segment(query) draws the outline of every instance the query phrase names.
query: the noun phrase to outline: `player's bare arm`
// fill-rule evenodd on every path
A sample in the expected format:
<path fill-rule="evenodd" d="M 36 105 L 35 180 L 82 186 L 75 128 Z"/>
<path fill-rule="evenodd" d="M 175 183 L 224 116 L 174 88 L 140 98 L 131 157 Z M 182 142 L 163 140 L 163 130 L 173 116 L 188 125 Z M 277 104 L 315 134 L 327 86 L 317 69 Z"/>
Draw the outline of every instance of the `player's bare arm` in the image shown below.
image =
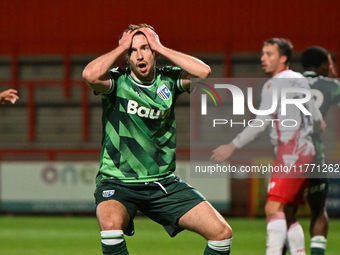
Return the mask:
<path fill-rule="evenodd" d="M 321 132 L 324 133 L 326 132 L 327 126 L 327 122 L 326 124 L 325 120 L 323 120 L 321 126 Z"/>
<path fill-rule="evenodd" d="M 88 64 L 85 68 L 83 72 L 83 77 L 86 83 L 94 90 L 99 93 L 102 93 L 108 91 L 110 86 L 110 78 L 107 73 L 107 72 L 117 60 L 128 52 L 131 46 L 133 35 L 138 31 L 133 31 L 129 30 L 131 31 L 124 32 L 119 42 L 118 47 L 111 51 L 95 59 Z"/>
<path fill-rule="evenodd" d="M 329 69 L 328 70 L 328 77 L 333 78 L 337 78 L 337 74 L 335 66 L 331 56 L 331 54 L 328 54 Z"/>
<path fill-rule="evenodd" d="M 211 158 L 209 159 L 215 163 L 220 163 L 231 157 L 235 150 L 241 148 L 247 144 L 252 141 L 261 133 L 265 130 L 269 123 L 267 120 L 273 119 L 273 115 L 257 115 L 255 120 L 259 120 L 266 124 L 261 127 L 252 127 L 248 126 L 240 133 L 228 144 L 222 145 L 213 150 Z"/>
<path fill-rule="evenodd" d="M 210 67 L 200 60 L 196 58 L 191 56 L 168 48 L 162 45 L 157 34 L 149 28 L 141 28 L 140 31 L 144 33 L 152 50 L 168 59 L 176 65 L 185 71 L 182 77 L 182 84 L 185 89 L 189 89 L 190 83 L 190 78 L 206 78 L 210 76 L 211 71 Z"/>
<path fill-rule="evenodd" d="M 212 155 L 209 159 L 215 163 L 220 163 L 231 157 L 231 156 L 236 149 L 235 144 L 234 146 L 233 142 L 231 142 L 228 144 L 222 145 L 218 147 L 212 151 Z"/>
<path fill-rule="evenodd" d="M 6 90 L 0 93 L 0 104 L 10 103 L 14 104 L 19 98 L 17 94 L 19 92 L 13 89 L 8 89 L 10 90 Z"/>

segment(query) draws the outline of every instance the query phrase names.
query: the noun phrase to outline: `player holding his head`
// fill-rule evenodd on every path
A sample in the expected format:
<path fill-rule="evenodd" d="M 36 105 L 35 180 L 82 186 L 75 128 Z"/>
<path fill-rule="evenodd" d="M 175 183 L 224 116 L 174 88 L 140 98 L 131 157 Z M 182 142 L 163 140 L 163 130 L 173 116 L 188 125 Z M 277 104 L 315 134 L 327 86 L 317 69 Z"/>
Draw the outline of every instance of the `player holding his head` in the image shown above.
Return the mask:
<path fill-rule="evenodd" d="M 83 77 L 88 85 L 103 98 L 103 138 L 99 172 L 96 179 L 97 187 L 95 194 L 97 207 L 96 212 L 101 230 L 102 246 L 103 254 L 128 254 L 123 234 L 134 235 L 133 219 L 138 209 L 155 222 L 162 224 L 171 237 L 185 229 L 197 232 L 208 240 L 204 254 L 229 254 L 230 250 L 232 231 L 230 227 L 220 214 L 212 207 L 198 191 L 181 180 L 173 174 L 176 167 L 176 129 L 174 115 L 174 104 L 178 96 L 189 89 L 190 78 L 207 78 L 211 71 L 209 66 L 194 57 L 172 50 L 163 46 L 153 28 L 144 24 L 139 25 L 132 25 L 124 31 L 119 41 L 119 46 L 110 52 L 90 62 L 83 72 Z M 160 69 L 156 68 L 156 54 L 162 55 L 177 66 L 167 66 Z M 125 57 L 129 65 L 129 68 L 111 68 L 120 57 Z"/>
<path fill-rule="evenodd" d="M 238 150 L 254 139 L 265 130 L 271 119 L 279 120 L 276 124 L 271 126 L 270 135 L 271 141 L 274 146 L 275 156 L 274 167 L 297 165 L 302 165 L 311 163 L 314 155 L 314 147 L 311 139 L 309 135 L 313 133 L 313 120 L 310 116 L 302 114 L 300 110 L 295 106 L 291 106 L 287 111 L 286 116 L 282 112 L 280 98 L 275 111 L 272 115 L 257 115 L 256 119 L 261 121 L 266 124 L 261 127 L 248 126 L 234 139 L 228 144 L 220 146 L 213 151 L 211 158 L 214 163 L 219 163 L 229 158 L 237 148 Z M 267 241 L 266 254 L 275 255 L 281 255 L 283 247 L 287 237 L 289 241 L 290 254 L 304 254 L 304 246 L 296 246 L 294 242 L 297 238 L 304 239 L 302 228 L 296 219 L 287 229 L 287 225 L 284 210 L 285 204 L 293 208 L 299 204 L 304 203 L 303 194 L 304 190 L 308 187 L 308 181 L 304 178 L 282 178 L 282 173 L 272 173 L 268 188 L 268 195 L 265 210 L 267 218 Z M 272 78 L 265 83 L 262 89 L 260 106 L 258 110 L 267 110 L 271 108 L 272 104 L 272 94 L 274 90 L 280 91 L 281 88 L 288 87 L 310 89 L 308 82 L 301 74 L 290 70 L 288 68 L 292 52 L 292 45 L 288 40 L 279 38 L 272 38 L 265 41 L 262 50 L 262 55 L 261 59 L 262 67 L 266 74 L 269 74 Z M 312 113 L 315 121 L 321 124 L 321 114 L 316 114 L 317 110 L 313 102 L 309 101 L 305 105 Z M 292 127 L 282 126 L 283 121 L 288 119 L 294 119 L 298 125 Z M 297 92 L 288 94 L 290 98 L 302 98 L 305 96 Z M 285 175 L 287 176 L 297 177 L 292 175 Z"/>
<path fill-rule="evenodd" d="M 10 103 L 14 104 L 19 98 L 17 94 L 19 93 L 15 90 L 13 89 L 9 89 L 0 93 L 0 104 Z"/>
<path fill-rule="evenodd" d="M 335 78 L 336 74 L 331 56 L 324 48 L 318 46 L 314 46 L 306 49 L 301 56 L 301 63 L 304 69 L 303 75 L 308 78 L 312 91 L 312 93 L 316 100 L 316 104 L 324 119 L 331 105 L 336 104 L 340 107 L 340 83 Z M 308 197 L 308 202 L 310 206 L 312 215 L 310 228 L 311 240 L 311 255 L 322 255 L 325 253 L 326 245 L 326 241 L 328 230 L 328 217 L 325 204 L 328 188 L 328 182 L 326 178 L 311 178 L 310 181 Z M 314 133 L 312 136 L 316 151 L 316 155 L 313 162 L 317 165 L 321 165 L 325 164 L 325 149 L 319 133 Z"/>

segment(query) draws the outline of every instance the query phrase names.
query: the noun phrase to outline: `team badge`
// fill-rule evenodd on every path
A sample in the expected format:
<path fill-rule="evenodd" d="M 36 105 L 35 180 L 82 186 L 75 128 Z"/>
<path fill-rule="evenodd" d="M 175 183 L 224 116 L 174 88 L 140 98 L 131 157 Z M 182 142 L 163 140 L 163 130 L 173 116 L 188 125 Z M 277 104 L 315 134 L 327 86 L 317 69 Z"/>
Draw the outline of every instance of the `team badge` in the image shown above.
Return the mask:
<path fill-rule="evenodd" d="M 158 96 L 163 99 L 165 100 L 169 99 L 171 94 L 169 89 L 165 86 L 167 85 L 162 85 L 157 91 Z"/>
<path fill-rule="evenodd" d="M 106 190 L 102 192 L 102 196 L 105 197 L 109 197 L 113 195 L 114 195 L 115 191 L 116 190 Z"/>

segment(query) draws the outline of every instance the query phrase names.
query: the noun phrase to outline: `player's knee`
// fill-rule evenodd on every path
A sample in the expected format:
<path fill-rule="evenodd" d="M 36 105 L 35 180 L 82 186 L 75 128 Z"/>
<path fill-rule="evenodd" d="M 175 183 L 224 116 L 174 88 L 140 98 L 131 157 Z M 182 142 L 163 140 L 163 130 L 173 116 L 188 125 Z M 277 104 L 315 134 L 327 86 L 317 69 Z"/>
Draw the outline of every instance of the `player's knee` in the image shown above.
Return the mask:
<path fill-rule="evenodd" d="M 217 232 L 216 230 L 216 235 L 214 239 L 215 240 L 219 241 L 222 240 L 228 239 L 232 237 L 232 228 L 227 224 L 223 224 L 223 225 Z"/>
<path fill-rule="evenodd" d="M 266 205 L 265 206 L 265 212 L 268 220 L 268 218 L 270 218 L 278 213 L 283 213 L 284 211 L 284 205 L 282 203 L 275 201 L 267 201 Z"/>
<path fill-rule="evenodd" d="M 224 239 L 228 239 L 232 237 L 232 229 L 228 224 L 225 228 L 225 234 Z"/>
<path fill-rule="evenodd" d="M 287 225 L 288 228 L 292 225 L 297 222 L 297 218 L 293 215 L 289 215 L 285 214 Z"/>
<path fill-rule="evenodd" d="M 268 218 L 269 218 L 277 212 L 277 211 L 272 208 L 268 206 L 265 206 L 265 213 L 267 217 Z"/>
<path fill-rule="evenodd" d="M 105 220 L 101 219 L 99 222 L 101 230 L 103 231 L 114 230 L 121 230 L 125 228 L 126 226 L 122 220 L 107 219 Z"/>
<path fill-rule="evenodd" d="M 116 226 L 118 225 L 113 222 L 109 221 L 106 222 L 101 222 L 100 226 L 102 231 L 114 230 L 118 230 L 122 228 L 118 226 Z"/>
<path fill-rule="evenodd" d="M 112 200 L 108 201 L 106 201 L 99 204 L 96 211 L 99 224 L 102 231 L 111 230 L 119 230 L 124 229 L 127 225 L 129 221 L 129 215 L 126 210 L 124 206 L 120 203 L 116 201 Z"/>

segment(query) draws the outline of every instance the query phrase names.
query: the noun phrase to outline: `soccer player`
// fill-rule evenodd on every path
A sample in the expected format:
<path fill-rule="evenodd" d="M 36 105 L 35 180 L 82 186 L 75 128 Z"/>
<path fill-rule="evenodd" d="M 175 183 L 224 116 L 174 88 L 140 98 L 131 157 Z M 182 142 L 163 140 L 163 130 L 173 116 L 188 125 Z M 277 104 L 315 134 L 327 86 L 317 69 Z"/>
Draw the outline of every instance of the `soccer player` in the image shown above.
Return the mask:
<path fill-rule="evenodd" d="M 97 187 L 95 193 L 97 216 L 101 230 L 102 250 L 104 254 L 128 254 L 123 234 L 130 235 L 134 234 L 133 220 L 138 210 L 156 222 L 163 225 L 171 238 L 184 229 L 188 229 L 198 233 L 208 240 L 204 254 L 229 254 L 232 234 L 231 228 L 221 215 L 211 206 L 199 192 L 173 174 L 176 167 L 176 133 L 174 105 L 176 98 L 182 93 L 188 91 L 191 77 L 206 78 L 210 75 L 210 67 L 198 59 L 163 46 L 153 28 L 145 24 L 140 25 L 131 25 L 123 33 L 116 48 L 110 52 L 99 57 L 88 64 L 83 71 L 83 76 L 88 86 L 103 97 L 103 132 L 102 149 L 100 157 L 100 168 L 96 179 Z M 167 66 L 160 69 L 156 68 L 156 55 L 162 55 L 177 66 Z M 125 57 L 129 67 L 124 69 L 119 67 L 110 69 L 120 57 Z"/>
<path fill-rule="evenodd" d="M 309 82 L 318 107 L 323 117 L 324 118 L 332 104 L 338 104 L 340 107 L 340 83 L 335 78 L 336 74 L 331 56 L 324 48 L 318 46 L 314 46 L 306 49 L 301 56 L 301 63 L 304 69 L 303 75 L 307 78 Z M 327 178 L 311 178 L 308 193 L 308 203 L 311 209 L 311 223 L 310 227 L 311 243 L 310 243 L 312 255 L 323 255 L 325 252 L 327 240 L 328 226 L 328 217 L 325 204 L 328 188 L 328 183 Z M 325 164 L 325 160 L 324 145 L 321 139 L 320 133 L 314 133 L 312 136 L 316 151 L 316 155 L 313 163 L 317 165 L 321 165 Z"/>
<path fill-rule="evenodd" d="M 214 150 L 210 159 L 215 163 L 219 163 L 229 158 L 235 150 L 242 147 L 257 137 L 258 134 L 264 131 L 266 127 L 270 122 L 265 120 L 280 120 L 271 126 L 270 135 L 271 141 L 274 146 L 275 156 L 274 167 L 287 166 L 291 165 L 302 166 L 306 163 L 311 163 L 314 155 L 314 147 L 311 139 L 309 135 L 313 133 L 313 119 L 320 124 L 322 118 L 315 105 L 311 100 L 303 105 L 312 112 L 313 118 L 309 115 L 302 114 L 299 108 L 292 105 L 288 108 L 286 115 L 283 114 L 280 101 L 280 98 L 275 111 L 272 115 L 257 115 L 256 118 L 266 124 L 261 127 L 254 127 L 248 126 L 234 139 L 228 144 L 220 146 Z M 304 247 L 296 247 L 293 242 L 298 237 L 303 239 L 303 230 L 297 220 L 291 226 L 287 226 L 284 211 L 284 205 L 290 205 L 293 209 L 295 205 L 304 203 L 303 194 L 304 190 L 308 187 L 308 180 L 305 178 L 282 178 L 282 173 L 272 173 L 269 183 L 267 201 L 265 207 L 265 211 L 267 219 L 267 239 L 266 254 L 275 255 L 281 255 L 286 238 L 288 237 L 291 254 L 304 254 Z M 299 88 L 310 90 L 308 82 L 301 74 L 288 69 L 290 59 L 292 52 L 292 46 L 290 41 L 280 38 L 272 38 L 265 41 L 262 50 L 262 54 L 261 61 L 263 70 L 272 77 L 263 85 L 261 96 L 260 110 L 267 110 L 271 108 L 272 104 L 272 92 L 286 87 Z M 292 119 L 296 121 L 297 125 L 288 127 L 282 124 L 284 120 Z M 290 98 L 303 98 L 304 94 L 295 92 L 293 93 L 288 93 Z M 290 238 L 290 232 L 294 233 L 294 239 Z M 287 177 L 294 177 L 292 172 Z"/>
<path fill-rule="evenodd" d="M 0 104 L 10 103 L 14 104 L 19 98 L 17 94 L 18 92 L 16 90 L 12 89 L 8 89 L 0 93 Z"/>

